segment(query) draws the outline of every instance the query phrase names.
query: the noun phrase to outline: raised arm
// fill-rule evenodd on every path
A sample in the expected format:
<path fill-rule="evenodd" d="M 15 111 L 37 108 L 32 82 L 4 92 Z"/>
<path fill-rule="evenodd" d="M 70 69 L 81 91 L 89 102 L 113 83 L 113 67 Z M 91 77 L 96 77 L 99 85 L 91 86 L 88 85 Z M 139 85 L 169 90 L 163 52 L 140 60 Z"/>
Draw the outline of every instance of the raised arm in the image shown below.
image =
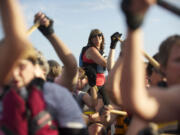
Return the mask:
<path fill-rule="evenodd" d="M 40 21 L 41 25 L 39 29 L 43 28 L 42 26 L 46 27 L 48 32 L 47 33 L 45 32 L 44 34 L 46 37 L 50 42 L 54 48 L 57 54 L 64 65 L 63 71 L 61 77 L 61 78 L 58 82 L 58 83 L 72 91 L 74 90 L 77 83 L 78 76 L 77 75 L 78 71 L 77 64 L 76 60 L 74 56 L 68 47 L 64 44 L 62 40 L 58 37 L 57 36 L 52 29 L 53 25 L 52 27 L 53 22 L 42 13 L 40 12 L 38 13 L 37 13 L 35 17 L 35 21 Z M 43 33 L 41 29 L 40 31 Z"/>
<path fill-rule="evenodd" d="M 164 121 L 179 119 L 179 108 L 177 104 L 179 104 L 178 96 L 180 92 L 179 92 L 177 87 L 171 88 L 166 91 L 159 90 L 158 88 L 154 88 L 151 90 L 147 91 L 145 87 L 145 73 L 143 64 L 141 51 L 141 47 L 143 43 L 143 34 L 140 28 L 139 29 L 142 20 L 135 20 L 139 17 L 143 19 L 144 14 L 150 5 L 154 3 L 154 0 L 140 0 L 137 2 L 136 0 L 132 0 L 131 6 L 127 4 L 126 1 L 123 1 L 123 9 L 126 15 L 127 22 L 128 28 L 127 41 L 125 45 L 124 52 L 122 76 L 122 81 L 120 85 L 121 87 L 121 91 L 123 102 L 123 104 L 129 112 L 133 113 L 142 118 L 146 120 L 153 121 L 163 122 Z M 132 19 L 131 21 L 128 19 Z"/>
<path fill-rule="evenodd" d="M 142 39 L 143 39 L 142 31 L 138 27 L 134 28 L 130 28 L 132 27 L 128 25 L 128 29 L 127 40 L 124 49 L 124 57 L 123 64 L 122 77 L 123 75 L 121 86 L 122 97 L 124 105 L 129 111 L 134 113 L 138 113 L 142 112 L 140 110 L 146 108 L 144 108 L 147 103 L 143 101 L 150 101 L 146 99 L 147 95 L 147 94 L 144 82 L 145 72 L 143 67 L 143 63 L 141 54 L 140 50 L 143 43 Z M 157 104 L 153 101 L 155 100 L 151 100 L 148 105 L 148 107 L 146 107 L 148 111 L 146 112 L 150 112 L 154 113 L 156 112 L 152 112 L 155 109 L 156 111 L 155 106 L 157 109 Z M 140 4 L 138 1 L 138 4 L 142 6 L 144 4 Z M 134 3 L 133 2 L 134 6 L 131 9 L 135 7 L 136 8 Z M 125 7 L 125 5 L 125 1 L 123 1 L 124 3 L 123 3 Z M 127 20 L 129 19 L 127 15 Z M 141 107 L 143 108 L 138 108 Z"/>
<path fill-rule="evenodd" d="M 115 49 L 110 49 L 107 61 L 107 68 L 108 72 L 112 69 L 115 63 L 114 56 L 115 58 Z"/>
<path fill-rule="evenodd" d="M 113 67 L 115 63 L 115 59 L 114 61 L 115 55 L 115 50 L 117 43 L 120 38 L 122 34 L 118 33 L 120 32 L 116 32 L 111 36 L 111 40 L 110 49 L 107 61 L 107 70 L 110 71 Z"/>
<path fill-rule="evenodd" d="M 0 0 L 0 8 L 2 20 L 2 24 L 4 32 L 4 38 L 0 43 L 1 44 L 0 49 L 0 85 L 6 84 L 9 79 L 10 75 L 10 74 L 13 68 L 26 49 L 31 46 L 28 40 L 27 39 L 25 26 L 21 11 L 20 10 L 19 3 L 15 0 Z"/>
<path fill-rule="evenodd" d="M 112 102 L 116 104 L 121 106 L 122 105 L 122 101 L 121 94 L 120 85 L 119 85 L 121 80 L 122 66 L 122 57 L 119 56 L 118 60 L 117 61 L 114 66 L 109 73 L 105 84 L 105 90 L 107 91 L 110 98 Z"/>
<path fill-rule="evenodd" d="M 121 46 L 121 51 L 117 60 L 114 66 L 114 64 L 110 65 L 113 66 L 109 73 L 108 72 L 108 76 L 105 84 L 105 88 L 108 93 L 110 97 L 112 102 L 118 105 L 122 106 L 121 90 L 119 89 L 121 89 L 119 84 L 121 83 L 122 71 L 122 64 L 123 54 L 122 56 L 123 48 L 125 47 L 122 47 L 124 43 Z M 111 48 L 110 52 L 111 54 L 111 51 L 115 51 L 115 48 L 114 50 L 111 44 Z M 119 34 L 118 38 L 120 38 L 121 34 Z"/>
<path fill-rule="evenodd" d="M 48 39 L 51 43 L 56 51 L 56 52 L 58 55 L 60 59 L 64 65 L 61 77 L 59 84 L 60 84 L 66 87 L 71 91 L 75 90 L 75 89 L 77 82 L 78 77 L 77 75 L 78 71 L 77 64 L 76 60 L 74 56 L 67 46 L 54 34 L 51 35 L 47 37 Z"/>

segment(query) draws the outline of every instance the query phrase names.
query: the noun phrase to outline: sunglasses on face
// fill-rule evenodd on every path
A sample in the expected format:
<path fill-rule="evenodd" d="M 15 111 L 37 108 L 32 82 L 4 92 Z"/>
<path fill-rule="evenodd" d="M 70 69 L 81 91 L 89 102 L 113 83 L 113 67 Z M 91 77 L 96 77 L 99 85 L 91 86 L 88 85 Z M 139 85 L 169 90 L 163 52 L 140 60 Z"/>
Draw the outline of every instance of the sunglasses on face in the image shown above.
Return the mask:
<path fill-rule="evenodd" d="M 92 35 L 92 38 L 94 38 L 98 36 L 99 37 L 103 36 L 102 35 L 101 33 L 99 34 Z"/>

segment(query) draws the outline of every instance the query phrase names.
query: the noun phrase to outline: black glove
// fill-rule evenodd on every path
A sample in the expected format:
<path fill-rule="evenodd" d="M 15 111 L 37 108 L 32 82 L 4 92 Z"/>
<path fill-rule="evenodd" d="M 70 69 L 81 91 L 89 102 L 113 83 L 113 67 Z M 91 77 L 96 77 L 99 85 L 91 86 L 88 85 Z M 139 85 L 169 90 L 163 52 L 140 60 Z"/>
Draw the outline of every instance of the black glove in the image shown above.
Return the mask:
<path fill-rule="evenodd" d="M 115 49 L 117 43 L 120 38 L 121 38 L 121 36 L 123 35 L 118 32 L 114 33 L 111 37 L 111 43 L 110 47 L 111 49 Z"/>
<path fill-rule="evenodd" d="M 85 69 L 85 74 L 86 74 L 88 78 L 88 82 L 91 87 L 92 87 L 96 85 L 96 73 L 95 69 L 90 66 L 86 67 L 85 67 L 84 71 Z"/>
<path fill-rule="evenodd" d="M 121 5 L 122 7 L 122 9 L 126 17 L 126 22 L 128 27 L 132 30 L 134 30 L 138 28 L 142 25 L 144 19 L 144 15 L 140 14 L 134 14 L 134 13 L 129 11 L 128 9 L 131 4 L 131 0 L 123 0 Z"/>
<path fill-rule="evenodd" d="M 50 34 L 54 33 L 53 25 L 54 21 L 46 16 L 46 17 L 50 22 L 49 26 L 47 27 L 43 25 L 40 25 L 38 28 L 41 33 L 45 36 L 52 35 Z"/>

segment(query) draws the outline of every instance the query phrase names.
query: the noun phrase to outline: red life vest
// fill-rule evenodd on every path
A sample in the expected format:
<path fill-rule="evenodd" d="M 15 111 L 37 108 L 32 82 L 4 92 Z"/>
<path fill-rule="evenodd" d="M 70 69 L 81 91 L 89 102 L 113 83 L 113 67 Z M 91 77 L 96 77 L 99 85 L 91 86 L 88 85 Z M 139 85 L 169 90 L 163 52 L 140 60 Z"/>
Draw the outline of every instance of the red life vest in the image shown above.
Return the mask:
<path fill-rule="evenodd" d="M 23 99 L 19 96 L 15 90 L 11 89 L 5 96 L 3 99 L 3 105 L 2 120 L 1 125 L 4 131 L 6 130 L 6 129 L 15 134 L 20 135 L 28 135 L 28 124 L 26 114 L 26 105 Z"/>
<path fill-rule="evenodd" d="M 46 105 L 43 96 L 42 90 L 37 87 L 38 86 L 32 85 L 28 91 L 28 98 L 26 102 L 12 87 L 10 90 L 5 96 L 3 99 L 3 105 L 2 122 L 1 124 L 3 131 L 9 132 L 9 131 L 16 135 L 29 135 L 27 134 L 36 135 L 58 135 L 58 132 L 57 127 L 51 116 L 46 109 Z"/>
<path fill-rule="evenodd" d="M 83 67 L 92 66 L 90 67 L 94 68 L 97 74 L 96 75 L 96 85 L 99 86 L 103 86 L 105 82 L 105 78 L 104 71 L 105 73 L 105 68 L 97 64 L 92 60 L 87 58 L 85 54 L 87 50 L 90 46 L 86 46 L 85 48 L 84 46 L 80 55 L 80 64 L 81 62 L 80 66 Z M 103 54 L 103 52 L 101 52 L 98 50 L 99 51 L 102 56 Z M 96 46 L 95 48 L 97 49 Z"/>

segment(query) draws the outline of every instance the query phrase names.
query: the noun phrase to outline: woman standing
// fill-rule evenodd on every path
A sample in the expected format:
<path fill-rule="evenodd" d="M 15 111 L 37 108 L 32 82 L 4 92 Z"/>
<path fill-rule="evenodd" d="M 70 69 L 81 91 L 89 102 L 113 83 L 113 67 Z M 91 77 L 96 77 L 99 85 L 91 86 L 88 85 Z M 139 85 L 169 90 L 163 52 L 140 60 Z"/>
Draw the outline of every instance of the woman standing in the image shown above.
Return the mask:
<path fill-rule="evenodd" d="M 98 87 L 99 93 L 102 97 L 104 102 L 104 104 L 109 104 L 109 101 L 107 97 L 105 92 L 104 92 L 103 88 L 105 81 L 105 75 L 104 73 L 106 69 L 107 64 L 107 60 L 106 59 L 103 55 L 104 53 L 104 47 L 105 41 L 103 33 L 98 29 L 95 29 L 91 30 L 88 40 L 87 46 L 85 46 L 82 50 L 80 58 L 80 66 L 84 67 L 85 71 L 87 67 L 95 69 L 96 75 L 96 86 Z M 94 81 L 89 79 L 88 81 Z"/>

